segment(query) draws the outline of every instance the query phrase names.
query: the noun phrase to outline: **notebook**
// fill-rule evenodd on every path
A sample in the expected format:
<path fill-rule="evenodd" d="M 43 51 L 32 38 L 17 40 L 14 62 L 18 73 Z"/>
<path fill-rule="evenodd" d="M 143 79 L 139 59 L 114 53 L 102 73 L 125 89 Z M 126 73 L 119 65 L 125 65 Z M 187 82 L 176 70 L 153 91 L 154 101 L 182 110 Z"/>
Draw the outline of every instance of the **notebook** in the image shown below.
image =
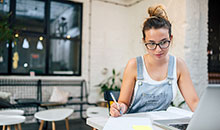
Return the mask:
<path fill-rule="evenodd" d="M 213 85 L 206 88 L 204 93 L 201 98 L 199 103 L 191 119 L 189 118 L 170 119 L 160 120 L 154 120 L 153 123 L 154 124 L 160 127 L 164 128 L 168 130 L 219 130 L 220 128 L 220 100 L 219 102 L 220 96 L 220 85 Z"/>
<path fill-rule="evenodd" d="M 153 130 L 152 127 L 152 123 L 150 119 L 151 118 L 143 117 L 125 117 L 121 116 L 123 117 L 109 117 L 109 118 L 104 127 L 103 130 Z"/>
<path fill-rule="evenodd" d="M 148 112 L 146 113 L 148 117 L 149 117 L 153 120 L 163 120 L 172 119 L 189 118 L 190 120 L 191 116 L 192 118 L 193 112 L 186 110 L 175 107 L 170 107 L 165 111 L 156 111 Z"/>

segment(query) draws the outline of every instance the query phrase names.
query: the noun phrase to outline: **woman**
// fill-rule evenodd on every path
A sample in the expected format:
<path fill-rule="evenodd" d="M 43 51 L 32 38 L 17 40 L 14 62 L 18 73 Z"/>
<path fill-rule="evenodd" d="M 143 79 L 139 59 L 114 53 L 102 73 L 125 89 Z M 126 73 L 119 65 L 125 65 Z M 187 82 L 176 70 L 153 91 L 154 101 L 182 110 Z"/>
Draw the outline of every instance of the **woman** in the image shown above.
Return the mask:
<path fill-rule="evenodd" d="M 175 57 L 168 54 L 170 44 L 172 40 L 171 25 L 166 14 L 166 12 L 162 6 L 158 4 L 158 6 L 148 8 L 149 18 L 147 18 L 143 25 L 143 41 L 145 45 L 146 49 L 148 53 L 142 56 L 129 60 L 124 72 L 122 85 L 119 100 L 119 104 L 118 106 L 114 103 L 111 105 L 110 114 L 115 117 L 120 116 L 120 112 L 125 113 L 132 113 L 152 111 L 166 110 L 175 97 L 178 87 L 186 102 L 191 110 L 194 111 L 199 101 L 199 99 L 194 88 L 189 72 L 183 60 Z"/>

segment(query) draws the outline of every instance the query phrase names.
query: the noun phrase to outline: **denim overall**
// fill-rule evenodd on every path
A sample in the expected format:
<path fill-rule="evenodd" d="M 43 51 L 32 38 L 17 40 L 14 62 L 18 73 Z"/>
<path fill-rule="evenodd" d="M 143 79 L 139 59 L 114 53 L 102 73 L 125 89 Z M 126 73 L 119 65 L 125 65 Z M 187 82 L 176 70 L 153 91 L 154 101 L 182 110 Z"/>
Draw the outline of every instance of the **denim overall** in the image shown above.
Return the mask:
<path fill-rule="evenodd" d="M 168 71 L 168 75 L 165 82 L 158 84 L 150 84 L 146 82 L 142 81 L 144 80 L 143 75 L 143 66 L 144 64 L 141 56 L 140 56 L 136 58 L 137 62 L 137 77 L 136 86 L 134 87 L 138 87 L 136 94 L 135 94 L 133 103 L 130 106 L 127 112 L 128 113 L 133 113 L 144 112 L 153 111 L 166 110 L 169 106 L 173 98 L 172 83 L 173 77 L 174 57 L 170 55 L 169 56 Z"/>

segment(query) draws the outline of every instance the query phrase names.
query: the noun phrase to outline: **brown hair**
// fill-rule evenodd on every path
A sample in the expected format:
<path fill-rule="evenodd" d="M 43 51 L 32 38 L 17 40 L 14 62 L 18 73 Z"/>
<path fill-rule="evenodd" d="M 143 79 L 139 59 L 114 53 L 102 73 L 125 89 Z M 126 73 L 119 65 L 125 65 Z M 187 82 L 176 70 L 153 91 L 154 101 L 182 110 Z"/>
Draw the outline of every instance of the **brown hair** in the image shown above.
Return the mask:
<path fill-rule="evenodd" d="M 148 13 L 150 17 L 146 19 L 143 25 L 142 34 L 143 32 L 143 39 L 145 39 L 145 30 L 149 30 L 153 28 L 155 29 L 164 28 L 168 29 L 169 31 L 169 35 L 171 38 L 171 23 L 169 22 L 167 14 L 163 6 L 162 5 L 158 5 L 156 6 L 152 6 L 148 8 Z"/>

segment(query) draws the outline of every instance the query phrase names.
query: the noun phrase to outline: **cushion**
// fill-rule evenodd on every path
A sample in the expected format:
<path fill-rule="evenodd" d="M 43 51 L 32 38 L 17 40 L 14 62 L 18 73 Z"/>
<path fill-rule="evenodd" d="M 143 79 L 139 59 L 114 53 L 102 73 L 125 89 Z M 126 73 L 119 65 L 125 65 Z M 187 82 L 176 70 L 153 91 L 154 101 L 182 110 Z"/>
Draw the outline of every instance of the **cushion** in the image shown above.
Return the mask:
<path fill-rule="evenodd" d="M 7 92 L 4 92 L 0 91 L 0 98 L 4 99 L 8 101 L 10 101 L 10 99 L 11 93 Z"/>
<path fill-rule="evenodd" d="M 57 102 L 66 103 L 68 100 L 68 98 L 70 94 L 69 92 L 59 89 L 56 87 L 55 88 L 54 86 L 53 91 L 49 100 L 51 102 Z"/>

